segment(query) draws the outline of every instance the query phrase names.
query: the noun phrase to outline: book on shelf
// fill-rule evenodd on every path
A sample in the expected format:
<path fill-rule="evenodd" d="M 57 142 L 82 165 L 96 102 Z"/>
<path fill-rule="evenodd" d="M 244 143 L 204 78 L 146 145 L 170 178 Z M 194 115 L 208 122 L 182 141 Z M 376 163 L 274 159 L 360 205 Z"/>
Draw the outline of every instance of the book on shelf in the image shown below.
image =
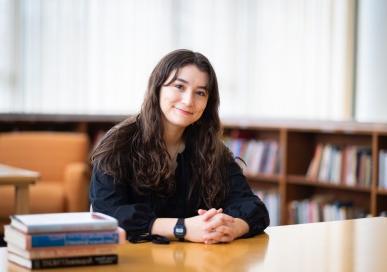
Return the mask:
<path fill-rule="evenodd" d="M 331 165 L 333 153 L 333 147 L 330 145 L 325 145 L 323 149 L 323 152 L 320 165 L 321 165 L 320 168 L 318 175 L 318 179 L 322 181 L 327 180 L 329 180 L 329 172 Z"/>
<path fill-rule="evenodd" d="M 112 255 L 117 254 L 117 246 L 113 244 L 100 245 L 96 245 L 90 246 L 91 245 L 82 246 L 50 247 L 26 249 L 21 248 L 11 242 L 7 242 L 7 251 L 27 259 L 43 259 L 63 257 L 87 256 L 96 255 Z"/>
<path fill-rule="evenodd" d="M 334 197 L 326 195 L 317 195 L 309 199 L 296 200 L 289 202 L 289 224 L 321 222 L 326 221 L 341 220 L 359 218 L 365 217 L 367 215 L 363 209 L 359 207 L 355 207 L 350 201 L 345 201 L 335 200 Z"/>
<path fill-rule="evenodd" d="M 52 268 L 69 267 L 80 266 L 101 265 L 118 264 L 118 254 L 102 255 L 81 256 L 67 257 L 52 258 L 42 259 L 28 259 L 8 251 L 8 260 L 28 269 L 37 269 Z"/>
<path fill-rule="evenodd" d="M 387 150 L 380 150 L 379 153 L 379 176 L 378 185 L 379 189 L 387 189 Z"/>
<path fill-rule="evenodd" d="M 263 172 L 269 174 L 274 174 L 279 172 L 279 163 L 278 165 L 279 159 L 279 152 L 278 143 L 275 141 L 271 141 L 269 144 L 269 152 L 265 167 L 264 166 Z"/>
<path fill-rule="evenodd" d="M 95 212 L 77 212 L 75 213 L 52 213 L 40 214 L 18 215 L 11 216 L 11 226 L 21 231 L 29 234 L 42 233 L 77 231 L 100 230 L 115 230 L 118 225 L 118 221 L 114 218 L 104 214 Z"/>
<path fill-rule="evenodd" d="M 278 173 L 279 169 L 279 153 L 278 142 L 271 140 L 256 140 L 254 139 L 250 140 L 235 138 L 225 138 L 224 143 L 228 147 L 235 157 L 240 157 L 245 161 L 247 165 L 244 169 L 245 173 L 250 175 L 259 174 L 266 174 L 270 175 Z"/>
<path fill-rule="evenodd" d="M 12 241 L 12 243 L 20 248 L 25 249 L 44 247 L 72 246 L 81 245 L 115 244 L 120 243 L 124 243 L 126 234 L 122 228 L 118 227 L 115 230 L 99 231 L 59 232 L 49 233 L 27 234 L 9 225 L 4 225 L 4 239 L 7 241 Z"/>
<path fill-rule="evenodd" d="M 253 141 L 255 142 L 251 142 L 249 146 L 251 146 L 251 154 L 249 160 L 247 164 L 247 169 L 249 174 L 253 174 L 260 173 L 260 170 L 265 150 L 265 144 L 261 141 Z"/>
<path fill-rule="evenodd" d="M 323 144 L 319 143 L 316 147 L 314 155 L 309 165 L 306 175 L 306 177 L 322 182 L 334 184 L 339 184 L 352 186 L 371 187 L 372 165 L 371 150 L 369 147 L 355 146 L 350 145 L 346 146 L 341 146 L 329 144 Z"/>

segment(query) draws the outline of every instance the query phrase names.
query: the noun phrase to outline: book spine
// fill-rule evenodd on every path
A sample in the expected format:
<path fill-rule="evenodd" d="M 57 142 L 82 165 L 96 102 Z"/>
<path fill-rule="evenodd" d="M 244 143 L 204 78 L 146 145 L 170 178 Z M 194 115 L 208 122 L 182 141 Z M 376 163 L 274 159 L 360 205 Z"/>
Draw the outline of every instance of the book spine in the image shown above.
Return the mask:
<path fill-rule="evenodd" d="M 117 254 L 117 245 L 100 245 L 98 246 L 81 246 L 59 247 L 49 248 L 33 249 L 28 251 L 22 250 L 8 246 L 8 251 L 19 255 L 29 259 L 43 259 L 65 257 L 85 256 L 96 255 L 108 255 Z"/>
<path fill-rule="evenodd" d="M 82 245 L 86 245 L 109 244 L 115 244 L 119 243 L 120 238 L 118 232 L 104 232 L 100 233 L 92 232 L 88 233 L 87 232 L 83 233 L 65 233 L 38 235 L 31 235 L 31 248 L 44 247 L 59 246 Z"/>
<path fill-rule="evenodd" d="M 97 224 L 93 223 L 81 224 L 61 224 L 41 225 L 37 225 L 27 226 L 27 233 L 32 234 L 42 233 L 53 232 L 58 232 L 85 231 L 104 231 L 113 230 L 117 228 L 117 224 L 114 222 L 115 223 L 107 222 L 102 222 L 104 223 Z"/>
<path fill-rule="evenodd" d="M 37 259 L 31 260 L 32 264 L 32 269 L 52 268 L 67 267 L 80 266 L 99 265 L 118 264 L 118 255 L 115 254 L 113 255 L 88 256 L 76 257 L 52 258 L 50 259 Z"/>

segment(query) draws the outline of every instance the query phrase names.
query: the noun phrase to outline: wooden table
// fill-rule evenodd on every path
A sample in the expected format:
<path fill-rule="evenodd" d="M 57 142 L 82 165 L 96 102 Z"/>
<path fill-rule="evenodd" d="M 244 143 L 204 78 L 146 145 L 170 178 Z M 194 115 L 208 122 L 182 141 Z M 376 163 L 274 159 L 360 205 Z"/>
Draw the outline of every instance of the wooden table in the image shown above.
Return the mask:
<path fill-rule="evenodd" d="M 84 271 L 102 272 L 151 271 L 279 271 L 306 271 L 310 272 L 329 271 L 363 271 L 370 272 L 387 271 L 387 218 L 379 217 L 353 220 L 274 227 L 268 228 L 265 233 L 249 239 L 241 239 L 229 244 L 207 245 L 201 244 L 174 242 L 169 245 L 157 245 L 149 243 L 139 244 L 127 244 L 120 247 L 119 265 L 85 267 L 64 269 L 58 270 L 79 272 Z M 6 251 L 3 247 L 0 251 L 0 271 L 28 271 L 6 262 Z"/>
<path fill-rule="evenodd" d="M 29 212 L 29 185 L 35 183 L 39 177 L 39 173 L 33 171 L 22 169 L 0 164 L 0 185 L 11 185 L 15 186 L 15 214 L 25 214 Z"/>

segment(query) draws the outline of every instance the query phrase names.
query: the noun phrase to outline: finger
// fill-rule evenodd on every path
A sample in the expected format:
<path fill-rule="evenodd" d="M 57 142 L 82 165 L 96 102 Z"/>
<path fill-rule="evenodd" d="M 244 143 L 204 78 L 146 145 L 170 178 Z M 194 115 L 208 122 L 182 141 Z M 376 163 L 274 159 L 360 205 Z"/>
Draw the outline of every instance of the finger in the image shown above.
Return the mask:
<path fill-rule="evenodd" d="M 209 222 L 205 228 L 206 231 L 210 231 L 215 229 L 223 225 L 231 224 L 234 222 L 234 218 L 230 216 L 223 214 L 218 214 L 213 220 Z"/>
<path fill-rule="evenodd" d="M 201 209 L 199 209 L 198 212 L 199 215 L 203 215 L 207 210 Z"/>
<path fill-rule="evenodd" d="M 208 240 L 206 241 L 212 240 L 217 241 L 221 239 L 221 238 L 224 234 L 220 232 L 215 232 L 215 231 L 213 232 L 209 232 L 203 235 L 203 240 Z"/>
<path fill-rule="evenodd" d="M 226 223 L 234 223 L 235 219 L 235 218 L 229 215 L 222 213 L 220 214 L 216 217 Z"/>
<path fill-rule="evenodd" d="M 217 231 L 211 232 L 203 236 L 205 240 L 215 240 L 219 242 L 229 242 L 233 240 L 234 238 L 234 234 L 233 230 L 229 227 L 222 227 L 224 226 L 220 227 L 216 230 Z"/>
<path fill-rule="evenodd" d="M 222 233 L 224 235 L 231 235 L 232 233 L 232 229 L 228 226 L 223 225 L 219 227 L 214 230 L 216 232 Z"/>
<path fill-rule="evenodd" d="M 213 208 L 211 208 L 211 209 L 207 211 L 203 214 L 202 214 L 204 222 L 205 221 L 206 221 L 213 217 L 213 216 L 217 214 L 217 210 Z"/>
<path fill-rule="evenodd" d="M 228 235 L 224 235 L 222 236 L 218 239 L 209 239 L 204 241 L 205 244 L 209 244 L 224 243 L 228 243 L 233 241 L 235 239 L 232 236 Z"/>
<path fill-rule="evenodd" d="M 232 235 L 223 235 L 218 242 L 227 243 L 233 241 L 234 239 Z"/>
<path fill-rule="evenodd" d="M 207 240 L 203 242 L 208 245 L 219 243 L 219 241 L 215 240 Z"/>
<path fill-rule="evenodd" d="M 198 212 L 199 215 L 202 215 L 206 212 L 208 211 L 204 209 L 199 209 Z M 220 207 L 217 211 L 217 213 L 222 213 L 223 211 L 222 207 L 221 209 Z"/>
<path fill-rule="evenodd" d="M 205 240 L 204 243 L 207 244 L 213 244 L 216 242 L 213 240 Z"/>

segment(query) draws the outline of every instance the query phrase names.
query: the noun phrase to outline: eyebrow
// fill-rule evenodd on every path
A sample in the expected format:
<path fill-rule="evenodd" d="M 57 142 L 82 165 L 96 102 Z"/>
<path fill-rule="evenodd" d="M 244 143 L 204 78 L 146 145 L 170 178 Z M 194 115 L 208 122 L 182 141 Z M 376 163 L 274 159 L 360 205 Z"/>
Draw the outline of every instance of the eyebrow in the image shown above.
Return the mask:
<path fill-rule="evenodd" d="M 186 84 L 188 84 L 190 83 L 186 80 L 179 78 L 174 79 L 177 81 L 180 81 Z M 198 88 L 203 89 L 207 91 L 207 86 L 198 86 Z"/>

